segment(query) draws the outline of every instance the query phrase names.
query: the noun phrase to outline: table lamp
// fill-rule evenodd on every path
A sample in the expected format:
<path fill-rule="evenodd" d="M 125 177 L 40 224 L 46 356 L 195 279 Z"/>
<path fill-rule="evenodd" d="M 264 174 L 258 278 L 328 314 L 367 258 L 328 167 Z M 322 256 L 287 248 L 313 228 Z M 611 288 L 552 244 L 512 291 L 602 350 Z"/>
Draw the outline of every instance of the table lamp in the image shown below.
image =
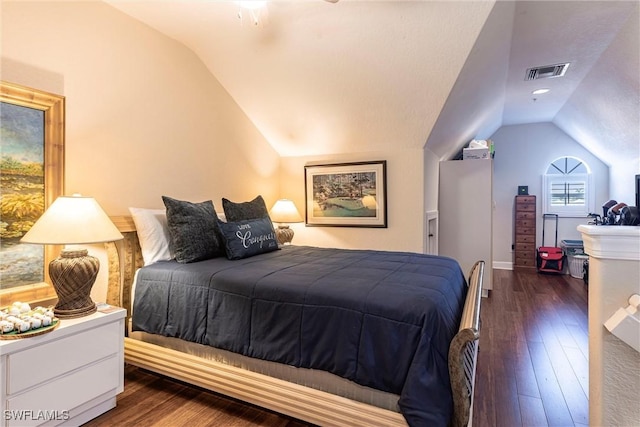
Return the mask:
<path fill-rule="evenodd" d="M 94 198 L 74 195 L 58 197 L 24 236 L 20 242 L 47 245 L 72 245 L 109 242 L 124 238 Z M 54 312 L 58 318 L 72 318 L 86 316 L 96 311 L 96 306 L 89 295 L 99 269 L 99 259 L 88 255 L 87 249 L 65 249 L 61 251 L 60 256 L 49 263 L 49 274 L 58 299 Z"/>
<path fill-rule="evenodd" d="M 276 238 L 281 245 L 290 244 L 294 236 L 294 231 L 290 229 L 288 224 L 291 223 L 302 222 L 303 220 L 293 201 L 286 199 L 281 199 L 276 201 L 269 214 L 273 222 L 279 223 L 278 227 L 276 230 Z"/>

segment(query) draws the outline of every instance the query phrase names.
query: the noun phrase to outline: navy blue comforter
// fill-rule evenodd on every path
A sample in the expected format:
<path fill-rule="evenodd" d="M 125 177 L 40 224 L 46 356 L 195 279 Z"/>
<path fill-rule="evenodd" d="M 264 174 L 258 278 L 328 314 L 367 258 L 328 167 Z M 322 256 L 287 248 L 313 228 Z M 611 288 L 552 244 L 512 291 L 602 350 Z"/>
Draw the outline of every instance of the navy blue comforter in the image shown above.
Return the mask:
<path fill-rule="evenodd" d="M 288 246 L 280 250 L 236 261 L 219 258 L 188 264 L 161 262 L 142 268 L 137 277 L 133 316 L 133 329 L 214 346 L 253 357 L 301 367 L 325 370 L 363 385 L 400 395 L 399 407 L 410 426 L 447 426 L 452 412 L 452 401 L 447 362 L 449 343 L 457 331 L 466 294 L 466 281 L 457 262 L 452 259 L 412 253 L 314 248 L 301 246 Z"/>

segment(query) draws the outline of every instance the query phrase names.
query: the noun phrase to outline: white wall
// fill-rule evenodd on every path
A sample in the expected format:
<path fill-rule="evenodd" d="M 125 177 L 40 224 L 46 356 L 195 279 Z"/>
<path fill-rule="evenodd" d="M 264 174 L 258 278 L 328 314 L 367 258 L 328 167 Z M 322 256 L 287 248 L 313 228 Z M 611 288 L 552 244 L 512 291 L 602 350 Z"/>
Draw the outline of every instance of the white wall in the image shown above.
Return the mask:
<path fill-rule="evenodd" d="M 432 151 L 428 148 L 424 148 L 424 176 L 425 202 L 425 211 L 432 211 L 438 209 L 439 173 L 439 168 L 440 158 Z"/>
<path fill-rule="evenodd" d="M 602 162 L 552 123 L 532 124 L 501 127 L 491 138 L 495 145 L 494 174 L 494 222 L 493 245 L 494 265 L 509 265 L 512 261 L 514 199 L 519 185 L 528 185 L 530 195 L 537 195 L 537 246 L 541 246 L 542 221 L 541 200 L 542 192 L 542 176 L 551 162 L 559 157 L 568 156 L 575 156 L 586 162 L 591 169 L 594 176 L 596 213 L 601 213 L 600 206 L 609 199 L 609 168 Z M 576 228 L 579 224 L 587 224 L 588 218 L 559 218 L 558 244 L 563 239 L 580 239 L 580 235 Z M 555 228 L 549 220 L 545 234 L 547 245 L 553 244 Z"/>
<path fill-rule="evenodd" d="M 629 204 L 635 205 L 635 191 L 634 176 L 640 172 L 640 94 L 640 51 L 638 44 L 640 37 L 639 27 L 640 13 L 640 2 L 627 2 L 631 9 L 628 14 L 628 20 L 621 28 L 616 37 L 602 54 L 598 61 L 581 82 L 578 88 L 567 101 L 554 119 L 554 123 L 610 166 L 609 198 Z"/>
<path fill-rule="evenodd" d="M 303 224 L 294 224 L 290 226 L 295 230 L 294 244 L 359 249 L 373 249 L 424 252 L 424 228 L 423 175 L 424 165 L 423 150 L 406 149 L 393 151 L 342 154 L 338 155 L 294 157 L 285 157 L 281 159 L 280 196 L 293 200 L 303 216 L 305 207 L 304 166 L 310 164 L 337 163 L 382 160 L 387 160 L 387 200 L 388 228 L 307 227 Z"/>
<path fill-rule="evenodd" d="M 161 194 L 197 201 L 212 199 L 217 208 L 221 209 L 221 196 L 243 201 L 260 193 L 269 201 L 276 200 L 279 157 L 219 83 L 191 50 L 134 19 L 101 2 L 2 2 L 1 28 L 2 80 L 56 93 L 66 96 L 66 145 L 65 190 L 94 196 L 110 215 L 126 214 L 129 206 L 162 207 Z"/>
<path fill-rule="evenodd" d="M 129 206 L 162 208 L 161 195 L 196 201 L 212 199 L 217 209 L 222 210 L 220 199 L 224 197 L 239 201 L 248 200 L 261 193 L 269 204 L 277 200 L 279 157 L 224 89 L 193 52 L 180 44 L 103 3 L 92 2 L 2 2 L 1 27 L 1 79 L 66 96 L 66 122 L 65 193 L 78 192 L 95 197 L 109 215 L 127 215 Z M 103 266 L 92 295 L 96 301 L 105 300 L 106 255 L 92 245 L 90 253 L 99 257 Z"/>
<path fill-rule="evenodd" d="M 434 126 L 429 135 L 425 145 L 442 160 L 452 159 L 458 151 L 472 139 L 486 139 L 500 127 L 502 119 L 509 59 L 513 26 L 513 17 L 517 3 L 509 1 L 497 1 L 494 5 L 460 71 Z"/>

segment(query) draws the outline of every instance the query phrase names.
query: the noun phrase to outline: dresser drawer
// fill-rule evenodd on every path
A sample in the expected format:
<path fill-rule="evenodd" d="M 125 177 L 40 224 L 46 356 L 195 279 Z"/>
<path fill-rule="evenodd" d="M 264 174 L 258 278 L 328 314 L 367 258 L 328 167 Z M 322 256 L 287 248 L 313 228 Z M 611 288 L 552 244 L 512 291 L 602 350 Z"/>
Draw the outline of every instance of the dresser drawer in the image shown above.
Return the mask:
<path fill-rule="evenodd" d="M 535 232 L 535 220 L 533 219 L 516 219 L 516 227 L 519 229 L 534 229 Z"/>
<path fill-rule="evenodd" d="M 47 344 L 45 348 L 37 346 L 9 355 L 8 360 L 10 367 L 7 380 L 7 394 L 13 394 L 48 380 L 64 374 L 70 371 L 112 355 L 119 349 L 122 338 L 121 324 L 117 322 L 104 325 L 94 329 L 53 341 Z"/>
<path fill-rule="evenodd" d="M 514 263 L 516 267 L 536 267 L 535 259 L 533 258 L 516 258 L 515 263 Z"/>
<path fill-rule="evenodd" d="M 536 208 L 536 204 L 524 203 L 518 203 L 516 206 L 516 211 L 523 212 L 535 212 Z"/>
<path fill-rule="evenodd" d="M 26 419 L 13 419 L 7 420 L 7 427 L 14 426 L 27 427 L 41 424 L 44 420 L 36 417 L 37 413 L 46 412 L 50 414 L 58 414 L 58 417 L 73 417 L 77 415 L 73 410 L 89 400 L 96 398 L 108 392 L 116 390 L 119 384 L 120 366 L 122 360 L 115 355 L 106 359 L 73 372 L 68 375 L 56 379 L 11 397 L 7 401 L 6 413 L 33 415 Z M 45 359 L 41 364 L 39 369 L 47 371 L 50 366 Z"/>
<path fill-rule="evenodd" d="M 520 259 L 524 258 L 527 259 L 534 259 L 535 257 L 535 250 L 531 249 L 530 250 L 518 251 L 515 252 L 515 257 L 516 259 Z"/>
<path fill-rule="evenodd" d="M 533 220 L 535 224 L 535 217 L 536 219 L 535 211 L 529 211 L 525 212 L 523 211 L 519 211 L 521 212 L 516 212 L 516 220 L 525 220 L 523 219 L 529 220 Z"/>
<path fill-rule="evenodd" d="M 516 204 L 534 204 L 535 206 L 536 200 L 535 196 L 517 196 L 516 199 Z"/>
<path fill-rule="evenodd" d="M 529 228 L 521 227 L 516 229 L 516 235 L 535 235 L 535 228 Z"/>
<path fill-rule="evenodd" d="M 531 234 L 516 234 L 515 239 L 516 237 L 516 244 L 519 243 L 531 243 L 535 245 L 535 235 Z"/>
<path fill-rule="evenodd" d="M 534 253 L 536 248 L 534 243 L 520 242 L 516 242 L 515 247 L 516 252 L 529 252 Z"/>

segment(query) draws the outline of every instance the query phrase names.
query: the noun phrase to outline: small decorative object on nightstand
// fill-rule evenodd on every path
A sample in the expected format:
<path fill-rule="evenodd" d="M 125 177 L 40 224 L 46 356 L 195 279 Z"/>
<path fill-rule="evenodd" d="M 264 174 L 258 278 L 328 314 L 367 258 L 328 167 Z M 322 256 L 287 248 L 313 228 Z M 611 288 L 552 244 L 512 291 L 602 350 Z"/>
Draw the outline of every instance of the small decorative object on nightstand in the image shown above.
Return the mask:
<path fill-rule="evenodd" d="M 70 197 L 59 197 L 54 202 L 23 237 L 20 242 L 53 245 L 70 245 L 109 242 L 124 238 L 99 205 L 94 198 L 75 195 Z M 49 266 L 51 280 L 58 297 L 54 312 L 58 318 L 71 318 L 84 316 L 96 312 L 96 306 L 89 296 L 99 269 L 99 259 L 88 255 L 87 249 L 64 249 L 61 253 L 59 258 L 53 260 Z"/>
<path fill-rule="evenodd" d="M 276 233 L 277 239 L 280 245 L 290 244 L 294 236 L 294 231 L 289 227 L 288 223 L 293 223 L 302 222 L 303 220 L 293 201 L 286 199 L 280 199 L 275 203 L 270 212 L 270 216 L 272 221 L 279 224 Z"/>

